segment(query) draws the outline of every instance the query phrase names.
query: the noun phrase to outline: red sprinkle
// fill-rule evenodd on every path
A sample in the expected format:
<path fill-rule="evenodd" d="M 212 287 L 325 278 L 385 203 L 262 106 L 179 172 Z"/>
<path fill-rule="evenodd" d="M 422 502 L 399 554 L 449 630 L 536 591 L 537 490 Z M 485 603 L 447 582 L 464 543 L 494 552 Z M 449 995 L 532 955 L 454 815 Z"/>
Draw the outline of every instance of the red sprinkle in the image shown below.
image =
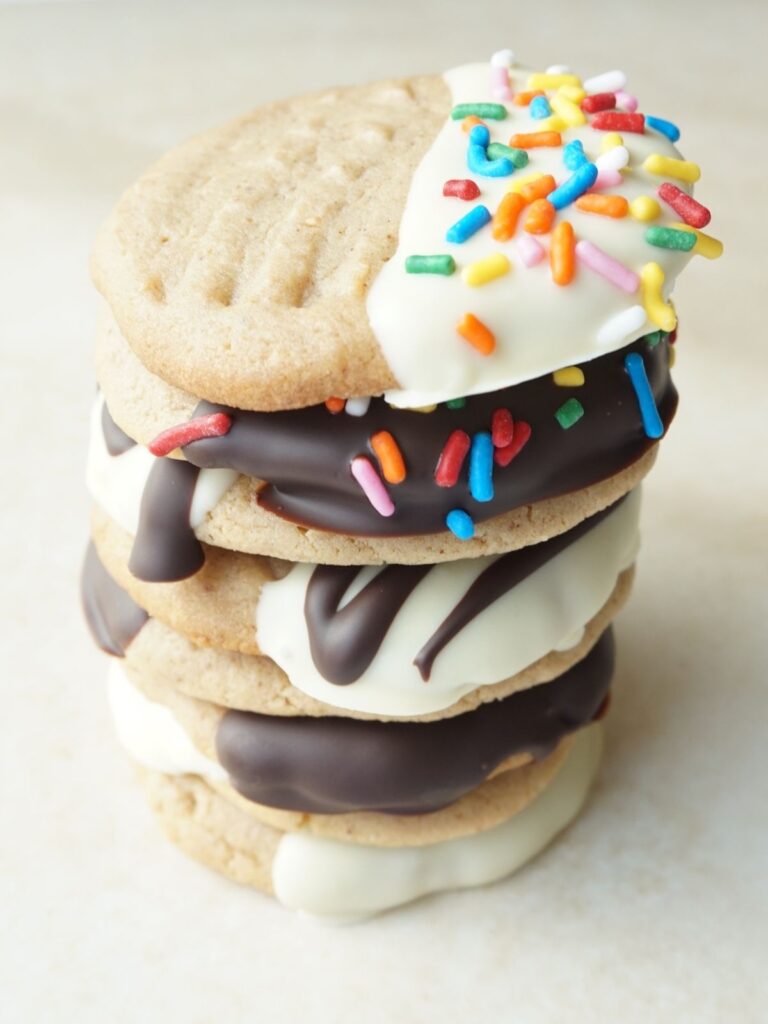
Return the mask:
<path fill-rule="evenodd" d="M 531 435 L 531 427 L 527 422 L 518 420 L 514 426 L 514 436 L 512 442 L 503 448 L 497 448 L 494 452 L 494 461 L 502 468 L 507 466 L 519 453 L 527 443 Z"/>
<path fill-rule="evenodd" d="M 611 112 L 599 112 L 591 121 L 591 127 L 598 130 L 636 133 L 640 134 L 644 133 L 645 121 L 644 115 L 640 113 L 633 113 Z"/>
<path fill-rule="evenodd" d="M 678 328 L 676 327 L 668 336 L 667 340 L 670 344 L 674 344 L 676 342 L 678 333 Z"/>
<path fill-rule="evenodd" d="M 512 416 L 508 409 L 496 409 L 492 416 L 492 441 L 495 448 L 504 448 L 512 443 L 514 434 L 514 424 Z"/>
<path fill-rule="evenodd" d="M 178 448 L 201 439 L 226 435 L 232 426 L 232 417 L 225 413 L 215 413 L 201 416 L 165 430 L 156 436 L 148 446 L 149 452 L 158 457 L 163 457 Z"/>
<path fill-rule="evenodd" d="M 443 196 L 455 197 L 467 201 L 477 198 L 480 194 L 480 190 L 477 184 L 471 179 L 450 179 L 445 182 L 443 188 Z"/>
<path fill-rule="evenodd" d="M 449 436 L 440 454 L 434 474 L 436 484 L 441 487 L 452 487 L 457 483 L 461 469 L 471 444 L 469 435 L 461 430 L 455 430 Z"/>
<path fill-rule="evenodd" d="M 712 218 L 710 210 L 698 202 L 678 187 L 670 183 L 664 183 L 657 188 L 657 195 L 674 210 L 686 224 L 698 228 L 704 228 Z"/>
<path fill-rule="evenodd" d="M 615 93 L 607 92 L 605 93 L 598 93 L 587 96 L 581 101 L 581 106 L 582 110 L 588 113 L 597 113 L 601 111 L 612 110 L 616 108 L 616 100 Z"/>

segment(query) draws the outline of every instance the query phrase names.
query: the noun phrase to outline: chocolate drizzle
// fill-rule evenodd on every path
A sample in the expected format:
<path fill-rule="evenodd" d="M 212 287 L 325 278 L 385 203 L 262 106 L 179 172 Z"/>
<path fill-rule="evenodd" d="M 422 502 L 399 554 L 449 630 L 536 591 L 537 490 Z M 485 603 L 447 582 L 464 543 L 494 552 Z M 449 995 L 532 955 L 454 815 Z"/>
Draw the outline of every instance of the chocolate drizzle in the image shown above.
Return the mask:
<path fill-rule="evenodd" d="M 191 506 L 200 469 L 188 462 L 169 458 L 157 459 L 148 476 L 141 502 L 139 525 L 129 560 L 129 569 L 138 579 L 149 582 L 169 582 L 186 578 L 199 570 L 204 562 L 203 548 L 196 537 L 190 523 Z"/>
<path fill-rule="evenodd" d="M 97 645 L 108 654 L 123 658 L 128 647 L 148 619 L 148 615 L 109 575 L 100 560 L 93 542 L 88 545 L 81 575 L 81 601 L 86 621 L 92 636 Z"/>
<path fill-rule="evenodd" d="M 451 804 L 484 781 L 492 771 L 513 755 L 527 752 L 539 758 L 550 752 L 563 737 L 592 721 L 604 707 L 614 667 L 614 640 L 609 628 L 585 658 L 552 682 L 541 684 L 458 716 L 428 723 L 367 721 L 338 717 L 276 717 L 241 711 L 227 711 L 219 725 L 216 741 L 218 758 L 230 775 L 231 783 L 244 797 L 264 805 L 309 813 L 345 813 L 363 810 L 397 814 L 429 813 Z"/>
<path fill-rule="evenodd" d="M 129 450 L 136 445 L 135 441 L 118 426 L 112 418 L 105 401 L 102 406 L 101 425 L 106 448 L 111 456 L 118 456 Z"/>
<path fill-rule="evenodd" d="M 370 665 L 401 607 L 421 580 L 432 569 L 431 565 L 387 565 L 340 610 L 338 606 L 347 590 L 361 570 L 357 567 L 318 565 L 314 570 L 307 586 L 304 610 L 313 662 L 323 677 L 338 685 L 347 685 L 355 682 Z"/>
<path fill-rule="evenodd" d="M 387 565 L 351 600 L 339 611 L 337 607 L 362 568 L 357 567 L 317 565 L 307 585 L 304 610 L 311 653 L 316 668 L 327 681 L 337 685 L 347 685 L 359 679 L 373 661 L 389 629 L 404 603 L 419 583 L 433 569 L 431 565 Z M 624 499 L 588 519 L 570 530 L 545 542 L 507 553 L 491 563 L 478 577 L 413 659 L 425 682 L 429 679 L 436 657 L 467 624 L 510 590 L 605 519 Z"/>
<path fill-rule="evenodd" d="M 551 374 L 492 393 L 468 397 L 463 409 L 451 409 L 442 403 L 431 415 L 391 408 L 383 399 L 374 397 L 365 416 L 331 415 L 323 405 L 272 413 L 246 412 L 201 401 L 193 415 L 224 411 L 233 416 L 233 426 L 225 436 L 195 441 L 184 448 L 186 459 L 200 467 L 226 467 L 264 482 L 256 498 L 265 509 L 302 526 L 361 536 L 405 536 L 444 531 L 447 511 L 462 507 L 478 522 L 543 499 L 575 491 L 619 472 L 645 454 L 656 443 L 645 435 L 638 405 L 623 363 L 628 352 L 641 352 L 653 394 L 666 429 L 675 412 L 678 396 L 668 373 L 668 341 L 654 336 L 583 364 L 585 383 L 576 389 L 556 386 Z M 494 499 L 479 504 L 470 495 L 466 472 L 453 488 L 436 487 L 433 472 L 440 452 L 450 432 L 458 427 L 471 435 L 489 428 L 494 410 L 507 407 L 515 418 L 531 424 L 532 438 L 507 468 L 494 468 Z M 390 430 L 404 455 L 408 475 L 403 483 L 388 488 L 397 510 L 390 518 L 379 515 L 365 497 L 348 469 L 354 456 L 369 453 L 369 436 L 379 430 Z M 556 410 L 569 397 L 577 396 L 586 413 L 570 429 L 563 429 L 555 417 Z"/>

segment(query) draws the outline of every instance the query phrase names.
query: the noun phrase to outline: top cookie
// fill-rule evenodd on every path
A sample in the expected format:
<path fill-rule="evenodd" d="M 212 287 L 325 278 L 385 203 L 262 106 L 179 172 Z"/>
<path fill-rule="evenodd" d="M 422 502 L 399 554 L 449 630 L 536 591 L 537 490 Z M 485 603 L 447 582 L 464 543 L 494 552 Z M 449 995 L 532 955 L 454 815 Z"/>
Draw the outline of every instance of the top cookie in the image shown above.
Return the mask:
<path fill-rule="evenodd" d="M 680 132 L 669 121 L 639 114 L 619 71 L 583 83 L 572 73 L 536 74 L 497 59 L 491 64 L 472 64 L 446 74 L 333 90 L 269 105 L 191 140 L 169 153 L 124 195 L 98 238 L 93 260 L 93 274 L 131 347 L 150 370 L 196 396 L 235 407 L 267 411 L 313 405 L 328 398 L 378 395 L 408 407 L 502 388 L 616 349 L 657 328 L 672 330 L 676 319 L 667 297 L 675 278 L 694 250 L 713 256 L 719 245 L 696 231 L 708 221 L 708 211 L 687 197 L 699 168 L 681 159 L 673 144 Z"/>

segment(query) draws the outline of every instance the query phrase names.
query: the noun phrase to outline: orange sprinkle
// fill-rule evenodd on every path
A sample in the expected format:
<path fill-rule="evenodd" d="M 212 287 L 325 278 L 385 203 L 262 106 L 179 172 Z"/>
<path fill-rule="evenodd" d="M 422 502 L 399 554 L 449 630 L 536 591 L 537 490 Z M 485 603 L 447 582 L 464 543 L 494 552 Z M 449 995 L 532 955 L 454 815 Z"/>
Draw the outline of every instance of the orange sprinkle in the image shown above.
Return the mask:
<path fill-rule="evenodd" d="M 325 401 L 325 406 L 331 413 L 335 415 L 343 411 L 345 407 L 346 401 L 345 399 L 335 397 L 331 397 Z"/>
<path fill-rule="evenodd" d="M 562 145 L 562 140 L 561 133 L 557 131 L 544 131 L 526 134 L 514 134 L 509 141 L 509 147 L 526 149 L 540 147 L 558 147 Z"/>
<path fill-rule="evenodd" d="M 384 430 L 373 434 L 370 438 L 370 445 L 379 462 L 383 476 L 388 483 L 395 484 L 402 483 L 406 477 L 406 469 L 402 454 L 394 438 L 390 432 Z"/>
<path fill-rule="evenodd" d="M 627 215 L 629 208 L 628 202 L 624 197 L 617 195 L 607 195 L 595 193 L 581 196 L 576 202 L 576 206 L 581 210 L 614 218 L 622 218 Z"/>
<path fill-rule="evenodd" d="M 550 249 L 550 263 L 553 281 L 559 285 L 567 285 L 573 280 L 575 269 L 575 239 L 572 225 L 565 220 L 557 224 L 552 234 Z"/>
<path fill-rule="evenodd" d="M 488 356 L 494 351 L 496 344 L 495 336 L 491 330 L 471 313 L 466 313 L 457 325 L 457 330 L 460 335 L 484 356 Z"/>
<path fill-rule="evenodd" d="M 513 100 L 514 104 L 521 106 L 528 106 L 533 99 L 539 96 L 545 96 L 544 90 L 540 90 L 532 90 L 520 92 L 515 95 Z"/>
<path fill-rule="evenodd" d="M 463 119 L 461 123 L 463 131 L 467 133 L 476 125 L 485 125 L 485 122 L 480 118 L 475 115 L 469 115 Z"/>
<path fill-rule="evenodd" d="M 556 188 L 556 181 L 552 175 L 543 175 L 527 184 L 521 188 L 519 193 L 525 204 L 530 204 L 539 199 L 543 199 Z"/>
<path fill-rule="evenodd" d="M 524 229 L 531 234 L 546 234 L 551 228 L 556 212 L 554 206 L 545 198 L 538 198 L 529 207 L 524 224 Z"/>
<path fill-rule="evenodd" d="M 514 193 L 506 193 L 493 216 L 492 225 L 492 236 L 498 241 L 509 241 L 515 233 L 520 213 L 525 206 L 525 202 L 520 194 Z"/>

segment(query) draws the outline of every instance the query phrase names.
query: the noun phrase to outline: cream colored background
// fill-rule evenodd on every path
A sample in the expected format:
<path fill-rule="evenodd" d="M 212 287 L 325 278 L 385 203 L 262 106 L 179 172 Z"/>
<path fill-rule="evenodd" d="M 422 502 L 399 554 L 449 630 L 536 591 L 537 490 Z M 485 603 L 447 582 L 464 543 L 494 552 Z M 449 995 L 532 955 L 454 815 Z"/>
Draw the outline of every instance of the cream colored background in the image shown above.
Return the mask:
<path fill-rule="evenodd" d="M 755 1022 L 767 1019 L 768 888 L 765 643 L 766 625 L 766 279 L 765 4 L 758 2 L 537 3 L 389 0 L 382 4 L 285 0 L 277 3 L 64 4 L 0 8 L 0 246 L 0 317 L 4 483 L 2 516 L 2 924 L 0 928 L 0 1016 L 4 1021 L 159 1022 L 403 1021 L 620 1022 Z M 645 109 L 682 123 L 684 153 L 705 167 L 699 195 L 714 208 L 713 232 L 725 240 L 728 255 L 717 264 L 695 261 L 675 294 L 682 321 L 676 376 L 683 396 L 680 412 L 647 490 L 642 560 L 636 596 L 619 623 L 620 661 L 605 770 L 590 809 L 566 838 L 517 878 L 487 890 L 436 898 L 354 930 L 323 930 L 205 872 L 162 841 L 110 731 L 103 689 L 104 661 L 91 649 L 77 608 L 76 575 L 86 534 L 87 502 L 82 483 L 88 407 L 94 390 L 89 352 L 95 301 L 85 272 L 89 239 L 120 189 L 167 146 L 196 130 L 266 99 L 335 82 L 444 67 L 484 56 L 505 44 L 540 66 L 565 61 L 587 74 L 622 65 Z"/>

